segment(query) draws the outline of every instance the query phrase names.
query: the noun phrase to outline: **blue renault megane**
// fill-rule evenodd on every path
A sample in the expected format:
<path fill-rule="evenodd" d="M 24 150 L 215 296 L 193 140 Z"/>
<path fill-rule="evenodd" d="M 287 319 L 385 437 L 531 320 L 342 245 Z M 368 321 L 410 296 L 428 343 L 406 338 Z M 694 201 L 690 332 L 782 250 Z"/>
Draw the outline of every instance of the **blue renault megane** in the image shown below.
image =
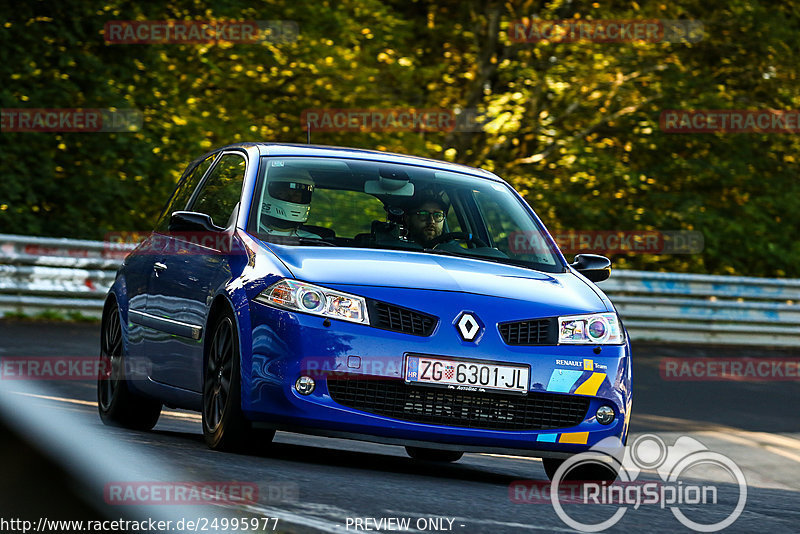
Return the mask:
<path fill-rule="evenodd" d="M 611 436 L 626 441 L 631 407 L 631 349 L 613 304 L 595 284 L 610 276 L 610 261 L 602 256 L 580 255 L 568 264 L 534 211 L 512 187 L 492 173 L 451 163 L 373 151 L 305 145 L 248 143 L 223 147 L 190 163 L 151 234 L 126 258 L 107 297 L 102 320 L 101 357 L 110 364 L 98 383 L 98 408 L 104 423 L 139 429 L 153 428 L 163 405 L 200 411 L 205 440 L 212 449 L 247 450 L 268 444 L 277 430 L 350 438 L 404 446 L 411 457 L 427 461 L 457 461 L 466 450 L 541 457 L 549 477 L 565 459 Z"/>

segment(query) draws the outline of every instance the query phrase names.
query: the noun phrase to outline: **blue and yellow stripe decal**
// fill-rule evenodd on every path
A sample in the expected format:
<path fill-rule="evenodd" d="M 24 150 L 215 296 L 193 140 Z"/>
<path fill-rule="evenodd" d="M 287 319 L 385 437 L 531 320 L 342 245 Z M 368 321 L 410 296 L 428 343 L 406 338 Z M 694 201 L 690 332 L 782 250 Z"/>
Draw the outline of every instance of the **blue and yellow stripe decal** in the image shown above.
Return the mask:
<path fill-rule="evenodd" d="M 540 442 L 576 444 L 587 444 L 588 440 L 589 432 L 581 432 L 561 433 L 560 435 L 557 433 L 553 433 L 539 434 L 536 441 Z"/>
<path fill-rule="evenodd" d="M 584 372 L 579 370 L 569 370 L 557 369 L 552 372 L 547 388 L 547 392 L 569 393 L 575 383 L 580 379 Z"/>
<path fill-rule="evenodd" d="M 570 393 L 580 395 L 595 396 L 606 379 L 606 374 L 602 372 L 595 372 L 590 362 L 584 361 L 584 370 L 570 369 L 554 369 L 547 385 L 546 391 L 557 393 Z M 569 432 L 565 433 L 543 433 L 538 435 L 536 439 L 540 442 L 575 444 L 587 444 L 590 432 Z"/>
<path fill-rule="evenodd" d="M 605 373 L 593 372 L 574 392 L 575 394 L 595 396 L 606 377 Z"/>
<path fill-rule="evenodd" d="M 545 391 L 559 393 L 570 393 L 582 395 L 595 396 L 606 378 L 606 374 L 601 372 L 595 372 L 576 370 L 555 369 L 552 373 Z"/>

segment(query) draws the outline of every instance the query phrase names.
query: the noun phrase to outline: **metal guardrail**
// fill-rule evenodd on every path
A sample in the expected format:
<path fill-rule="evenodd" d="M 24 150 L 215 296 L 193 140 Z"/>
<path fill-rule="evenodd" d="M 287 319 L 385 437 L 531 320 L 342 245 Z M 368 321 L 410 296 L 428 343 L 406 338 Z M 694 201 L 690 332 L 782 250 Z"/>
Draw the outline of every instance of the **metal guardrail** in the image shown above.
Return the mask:
<path fill-rule="evenodd" d="M 655 340 L 671 342 L 800 347 L 800 280 L 614 270 L 609 280 L 599 284 L 615 304 L 632 338 L 636 340 Z M 100 317 L 104 297 L 122 259 L 136 245 L 0 234 L 0 316 L 10 311 L 32 314 L 46 310 L 77 312 L 94 317 Z"/>
<path fill-rule="evenodd" d="M 125 255 L 134 248 L 134 244 L 36 237 L 0 234 L 0 317 L 10 312 L 34 315 L 44 311 L 77 312 L 90 317 L 100 317 L 105 295 L 114 280 L 116 271 Z"/>
<path fill-rule="evenodd" d="M 633 339 L 689 343 L 800 347 L 800 280 L 651 272 L 616 270 L 608 281 L 599 285 L 612 299 Z"/>

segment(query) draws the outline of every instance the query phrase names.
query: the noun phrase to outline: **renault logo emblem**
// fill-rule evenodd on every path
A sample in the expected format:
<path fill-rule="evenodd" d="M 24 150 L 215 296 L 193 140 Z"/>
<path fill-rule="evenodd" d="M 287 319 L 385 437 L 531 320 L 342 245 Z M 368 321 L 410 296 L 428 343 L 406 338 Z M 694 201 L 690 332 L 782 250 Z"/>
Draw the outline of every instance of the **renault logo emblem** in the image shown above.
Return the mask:
<path fill-rule="evenodd" d="M 481 325 L 477 318 L 471 312 L 463 312 L 456 323 L 456 327 L 464 341 L 474 341 L 481 329 Z"/>

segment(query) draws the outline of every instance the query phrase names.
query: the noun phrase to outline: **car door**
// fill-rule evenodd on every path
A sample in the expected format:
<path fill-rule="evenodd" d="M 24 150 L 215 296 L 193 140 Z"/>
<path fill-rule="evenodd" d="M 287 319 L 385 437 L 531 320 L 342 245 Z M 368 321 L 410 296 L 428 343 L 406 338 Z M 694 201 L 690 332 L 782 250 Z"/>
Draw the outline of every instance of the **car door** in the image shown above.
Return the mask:
<path fill-rule="evenodd" d="M 160 335 L 160 331 L 152 328 L 151 321 L 147 313 L 147 298 L 152 291 L 154 282 L 159 273 L 164 257 L 168 231 L 169 215 L 174 211 L 184 209 L 205 173 L 214 161 L 215 154 L 192 162 L 184 172 L 175 190 L 166 204 L 153 232 L 146 239 L 126 260 L 126 290 L 128 298 L 128 324 L 129 354 L 132 360 L 148 361 L 147 346 Z M 152 371 L 152 363 L 148 362 L 148 368 Z"/>
<path fill-rule="evenodd" d="M 151 282 L 154 272 L 154 265 L 162 254 L 163 242 L 152 232 L 133 252 L 126 257 L 124 266 L 128 319 L 125 325 L 127 329 L 127 356 L 130 362 L 135 362 L 134 365 L 143 364 L 141 368 L 147 369 L 145 347 L 149 331 L 146 327 L 143 318 L 146 311 L 146 303 Z"/>
<path fill-rule="evenodd" d="M 235 225 L 235 216 L 247 167 L 247 153 L 236 151 L 222 153 L 192 196 L 185 210 L 208 214 L 217 227 L 231 230 L 227 232 L 171 232 L 167 235 L 162 260 L 156 267 L 156 273 L 147 299 L 147 312 L 153 327 L 159 334 L 148 343 L 147 352 L 152 362 L 154 381 L 200 393 L 202 384 L 203 330 L 208 310 L 216 290 L 231 279 L 231 271 L 228 259 L 230 236 Z"/>

